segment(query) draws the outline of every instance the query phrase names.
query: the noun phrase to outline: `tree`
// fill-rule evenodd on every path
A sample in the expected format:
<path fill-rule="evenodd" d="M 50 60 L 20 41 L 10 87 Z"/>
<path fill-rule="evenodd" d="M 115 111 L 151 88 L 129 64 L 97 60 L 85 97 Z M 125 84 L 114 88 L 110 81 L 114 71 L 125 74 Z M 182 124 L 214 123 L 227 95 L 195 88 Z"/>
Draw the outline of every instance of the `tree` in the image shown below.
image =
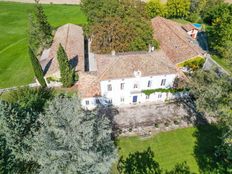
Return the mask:
<path fill-rule="evenodd" d="M 34 15 L 31 15 L 29 18 L 29 43 L 32 47 L 33 50 L 36 55 L 41 53 L 43 49 L 49 47 L 52 41 L 52 28 L 48 22 L 47 18 L 44 12 L 43 7 L 39 4 L 39 0 L 35 0 L 35 2 Z"/>
<path fill-rule="evenodd" d="M 154 44 L 155 48 L 158 44 L 157 41 L 153 40 L 153 33 L 150 20 L 145 13 L 140 13 L 145 11 L 145 5 L 143 2 L 136 0 L 115 0 L 111 1 L 105 0 L 100 0 L 96 2 L 91 0 L 84 0 L 81 2 L 81 6 L 88 18 L 90 31 L 88 34 L 92 37 L 92 51 L 99 53 L 110 53 L 113 49 L 119 52 L 147 50 L 149 45 L 150 44 Z"/>
<path fill-rule="evenodd" d="M 160 0 L 150 0 L 149 2 L 148 0 L 148 4 L 147 2 L 145 8 L 147 15 L 151 18 L 153 18 L 157 16 L 166 16 L 166 12 L 167 14 L 165 6 L 162 4 L 161 4 Z"/>
<path fill-rule="evenodd" d="M 29 88 L 21 88 L 14 91 L 9 94 L 10 95 L 9 102 L 4 101 L 0 101 L 0 165 L 0 173 L 32 173 L 36 171 L 39 167 L 37 163 L 30 158 L 30 153 L 32 148 L 33 139 L 35 134 L 38 130 L 40 126 L 38 123 L 39 114 L 43 112 L 43 108 L 47 100 L 49 100 L 52 96 L 51 90 L 42 88 L 34 89 Z"/>
<path fill-rule="evenodd" d="M 109 173 L 112 163 L 115 160 L 116 150 L 114 142 L 111 138 L 112 130 L 109 119 L 104 115 L 99 112 L 89 111 L 84 111 L 81 107 L 80 100 L 76 97 L 69 97 L 61 95 L 62 96 L 56 96 L 53 100 L 49 102 L 48 106 L 45 111 L 40 120 L 41 128 L 35 142 L 34 149 L 35 150 L 32 155 L 41 166 L 40 173 L 71 173 L 90 174 L 95 173 L 102 174 Z"/>
<path fill-rule="evenodd" d="M 35 75 L 38 81 L 42 87 L 46 87 L 47 85 L 43 75 L 43 71 L 41 66 L 36 56 L 30 46 L 29 49 L 29 55 L 31 62 L 34 72 Z"/>
<path fill-rule="evenodd" d="M 228 172 L 232 170 L 232 135 L 232 112 L 231 114 L 232 108 L 232 82 L 230 77 L 226 75 L 220 74 L 219 76 L 218 72 L 213 71 L 207 72 L 202 70 L 195 73 L 191 79 L 190 87 L 191 91 L 195 98 L 196 102 L 197 109 L 204 114 L 216 117 L 220 126 L 222 130 L 222 136 L 221 134 L 222 144 L 218 148 L 218 150 L 216 154 L 222 164 L 222 166 L 224 173 Z"/>
<path fill-rule="evenodd" d="M 189 13 L 190 7 L 190 0 L 168 0 L 167 2 L 167 6 L 168 16 L 174 18 L 180 18 L 187 17 Z"/>
<path fill-rule="evenodd" d="M 75 73 L 73 69 L 71 69 L 68 59 L 68 57 L 64 49 L 60 43 L 57 53 L 57 58 L 59 65 L 61 78 L 61 82 L 62 82 L 64 87 L 70 87 L 74 84 L 75 80 Z"/>
<path fill-rule="evenodd" d="M 130 153 L 128 157 L 124 160 L 122 156 L 120 160 L 119 159 L 118 170 L 121 172 L 119 173 L 132 174 L 161 174 L 162 172 L 162 170 L 160 168 L 159 163 L 154 160 L 154 155 L 153 151 L 149 148 L 148 149 L 141 152 Z"/>
<path fill-rule="evenodd" d="M 217 54 L 221 57 L 227 59 L 231 64 L 232 60 L 232 54 L 231 56 L 232 50 L 231 48 L 232 44 L 232 5 L 224 4 L 220 4 L 213 8 L 213 10 L 209 12 L 205 19 L 206 20 L 211 23 L 212 23 L 212 27 L 208 30 L 209 39 L 209 43 L 211 50 L 216 51 L 216 55 Z"/>
<path fill-rule="evenodd" d="M 186 162 L 182 162 L 184 163 L 179 163 L 175 165 L 175 166 L 171 171 L 167 171 L 166 174 L 195 174 L 191 172 L 189 167 Z"/>

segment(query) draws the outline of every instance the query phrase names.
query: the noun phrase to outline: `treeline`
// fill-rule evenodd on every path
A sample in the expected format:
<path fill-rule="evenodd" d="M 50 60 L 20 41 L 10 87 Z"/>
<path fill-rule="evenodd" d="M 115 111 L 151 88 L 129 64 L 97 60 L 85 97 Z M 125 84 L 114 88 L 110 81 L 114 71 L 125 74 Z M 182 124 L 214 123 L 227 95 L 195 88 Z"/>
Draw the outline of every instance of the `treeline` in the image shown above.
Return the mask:
<path fill-rule="evenodd" d="M 89 36 L 92 40 L 91 47 L 93 52 L 98 53 L 110 53 L 113 49 L 117 52 L 135 51 L 148 50 L 149 45 L 157 48 L 158 44 L 156 40 L 153 39 L 153 32 L 150 21 L 149 17 L 144 13 L 145 9 L 145 3 L 138 0 L 97 0 L 99 1 L 91 0 L 81 0 L 81 8 L 85 13 L 88 19 L 88 23 L 87 32 Z"/>
<path fill-rule="evenodd" d="M 191 94 L 193 94 L 198 112 L 202 114 L 203 118 L 209 116 L 216 118 L 217 122 L 215 126 L 220 130 L 221 130 L 220 141 L 219 145 L 214 149 L 214 155 L 216 160 L 214 161 L 215 165 L 211 172 L 212 173 L 223 173 L 228 174 L 232 172 L 232 84 L 231 77 L 221 74 L 214 70 L 208 71 L 200 70 L 192 74 L 191 81 L 189 84 Z"/>

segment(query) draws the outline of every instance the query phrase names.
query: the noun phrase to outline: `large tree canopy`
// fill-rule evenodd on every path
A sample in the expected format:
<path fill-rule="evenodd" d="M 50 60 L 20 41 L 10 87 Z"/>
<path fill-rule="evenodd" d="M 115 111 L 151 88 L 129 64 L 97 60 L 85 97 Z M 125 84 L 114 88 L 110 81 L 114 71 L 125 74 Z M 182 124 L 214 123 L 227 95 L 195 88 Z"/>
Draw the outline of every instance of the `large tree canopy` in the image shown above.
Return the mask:
<path fill-rule="evenodd" d="M 98 53 L 109 53 L 114 50 L 119 52 L 134 51 L 148 50 L 149 43 L 155 47 L 159 47 L 157 43 L 153 38 L 153 34 L 150 21 L 147 16 L 145 12 L 145 3 L 138 0 L 115 0 L 111 1 L 105 0 L 94 1 L 90 0 L 83 0 L 81 4 L 82 9 L 86 14 L 88 18 L 90 31 L 89 35 L 92 39 L 92 51 Z"/>
<path fill-rule="evenodd" d="M 100 174 L 104 174 L 109 173 L 113 161 L 115 160 L 116 150 L 113 140 L 111 138 L 111 133 L 112 133 L 110 121 L 105 115 L 100 114 L 97 112 L 87 112 L 82 109 L 78 98 L 74 97 L 61 96 L 57 96 L 49 103 L 43 115 L 41 115 L 40 122 L 43 125 L 36 137 L 34 148 L 34 154 L 32 155 L 41 166 L 41 173 L 70 173 L 91 174 L 95 173 Z"/>

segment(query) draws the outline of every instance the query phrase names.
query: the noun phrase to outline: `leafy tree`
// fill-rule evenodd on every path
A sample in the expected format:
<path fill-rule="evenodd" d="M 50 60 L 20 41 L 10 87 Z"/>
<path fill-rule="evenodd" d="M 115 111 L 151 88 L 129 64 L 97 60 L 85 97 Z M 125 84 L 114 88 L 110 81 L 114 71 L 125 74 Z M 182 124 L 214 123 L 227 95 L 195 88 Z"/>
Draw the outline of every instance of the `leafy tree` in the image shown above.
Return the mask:
<path fill-rule="evenodd" d="M 150 18 L 154 18 L 156 16 L 166 16 L 166 6 L 165 8 L 164 4 L 161 3 L 160 0 L 149 0 L 151 1 L 147 1 L 149 2 L 147 3 L 145 8 L 146 12 Z"/>
<path fill-rule="evenodd" d="M 179 165 L 179 163 L 175 165 L 175 166 L 171 171 L 167 171 L 166 174 L 195 174 L 191 172 L 189 167 L 185 161 L 184 163 L 180 163 Z"/>
<path fill-rule="evenodd" d="M 75 80 L 75 73 L 73 69 L 71 67 L 68 60 L 68 57 L 64 49 L 60 43 L 57 53 L 57 58 L 59 65 L 61 78 L 61 82 L 62 82 L 64 87 L 70 87 L 74 84 Z"/>
<path fill-rule="evenodd" d="M 29 43 L 32 47 L 33 51 L 37 54 L 36 55 L 41 53 L 43 49 L 49 47 L 52 41 L 52 28 L 48 22 L 47 18 L 44 12 L 43 7 L 39 4 L 39 0 L 35 0 L 35 2 L 34 15 L 31 15 L 29 19 Z"/>
<path fill-rule="evenodd" d="M 208 30 L 209 40 L 209 44 L 212 50 L 216 51 L 217 54 L 223 58 L 225 58 L 231 62 L 232 62 L 232 54 L 231 56 L 232 50 L 231 48 L 232 44 L 232 5 L 225 4 L 221 4 L 217 6 L 210 12 L 209 13 L 207 18 L 206 16 L 206 21 L 208 17 L 212 22 L 212 27 Z"/>
<path fill-rule="evenodd" d="M 149 174 L 161 174 L 162 172 L 162 170 L 160 168 L 159 163 L 154 160 L 154 155 L 153 151 L 149 148 L 148 149 L 142 152 L 140 152 L 130 153 L 128 157 L 124 160 L 122 156 L 120 160 L 119 159 L 118 170 L 121 172 L 119 173 L 132 174 L 140 174 L 144 173 Z"/>
<path fill-rule="evenodd" d="M 20 109 L 31 110 L 38 112 L 42 112 L 47 100 L 50 100 L 53 96 L 53 90 L 48 88 L 45 88 L 41 87 L 37 88 L 21 87 L 23 88 L 17 88 L 19 89 L 10 92 L 8 102 L 18 105 Z"/>
<path fill-rule="evenodd" d="M 46 87 L 47 85 L 45 80 L 43 76 L 43 71 L 41 66 L 36 56 L 31 48 L 29 46 L 29 55 L 31 62 L 34 72 L 35 75 L 38 81 L 42 87 Z"/>
<path fill-rule="evenodd" d="M 114 143 L 111 138 L 111 133 L 112 133 L 110 121 L 106 116 L 96 112 L 84 111 L 81 107 L 78 97 L 57 96 L 50 102 L 45 110 L 45 113 L 41 116 L 40 123 L 42 126 L 36 139 L 34 147 L 35 152 L 31 154 L 41 166 L 40 173 L 72 173 L 89 174 L 96 173 L 101 174 L 109 173 L 112 163 L 115 159 L 116 149 Z"/>
<path fill-rule="evenodd" d="M 96 2 L 91 0 L 83 0 L 81 3 L 81 7 L 86 14 L 89 20 L 90 29 L 88 34 L 92 37 L 92 51 L 99 53 L 109 53 L 113 50 L 120 52 L 132 51 L 147 50 L 149 44 L 155 43 L 154 46 L 157 46 L 157 41 L 153 41 L 153 35 L 150 21 L 145 13 L 140 13 L 145 11 L 145 5 L 143 2 L 136 0 L 115 0 L 111 1 L 105 0 L 100 0 Z"/>
<path fill-rule="evenodd" d="M 187 17 L 189 13 L 190 7 L 190 0 L 168 0 L 167 2 L 167 6 L 168 16 L 174 18 L 178 18 Z"/>

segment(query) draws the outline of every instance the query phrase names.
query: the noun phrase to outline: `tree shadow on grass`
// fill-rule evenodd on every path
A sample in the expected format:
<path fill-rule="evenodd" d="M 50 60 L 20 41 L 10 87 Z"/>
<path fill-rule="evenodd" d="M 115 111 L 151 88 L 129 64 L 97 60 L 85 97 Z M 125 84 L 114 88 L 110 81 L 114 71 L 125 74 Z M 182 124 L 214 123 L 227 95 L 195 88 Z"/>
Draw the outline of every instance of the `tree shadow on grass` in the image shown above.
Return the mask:
<path fill-rule="evenodd" d="M 152 152 L 150 146 L 148 149 L 142 152 L 140 152 L 130 153 L 128 157 L 124 160 L 122 156 L 118 162 L 118 166 L 117 166 L 119 173 L 132 174 L 159 174 L 162 172 L 160 168 L 159 163 L 154 160 L 154 153 Z"/>
<path fill-rule="evenodd" d="M 221 143 L 220 137 L 221 133 L 220 129 L 215 125 L 213 124 L 205 124 L 203 125 L 198 125 L 197 128 L 196 133 L 195 131 L 194 135 L 196 138 L 195 148 L 194 151 L 195 157 L 197 161 L 200 171 L 200 173 L 217 173 L 220 163 L 215 154 L 216 152 L 216 147 L 220 145 Z"/>

